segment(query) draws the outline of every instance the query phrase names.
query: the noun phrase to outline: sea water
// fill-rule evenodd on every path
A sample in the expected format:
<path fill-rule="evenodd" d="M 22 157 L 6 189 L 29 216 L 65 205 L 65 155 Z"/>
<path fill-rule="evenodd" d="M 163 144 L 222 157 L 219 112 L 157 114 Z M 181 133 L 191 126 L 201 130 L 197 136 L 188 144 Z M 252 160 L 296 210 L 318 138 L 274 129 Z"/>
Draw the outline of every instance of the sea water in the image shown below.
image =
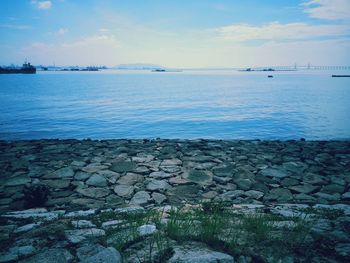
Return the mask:
<path fill-rule="evenodd" d="M 313 70 L 282 72 L 240 72 L 233 70 L 190 70 L 179 72 L 162 72 L 105 70 L 97 72 L 39 72 L 34 75 L 0 75 L 0 139 L 8 140 L 52 138 L 102 139 L 115 138 L 178 138 L 187 139 L 202 138 L 225 139 L 296 139 L 305 138 L 309 140 L 318 139 L 350 139 L 350 78 L 332 78 L 331 74 L 349 74 L 349 72 L 339 72 L 328 70 L 319 71 Z"/>

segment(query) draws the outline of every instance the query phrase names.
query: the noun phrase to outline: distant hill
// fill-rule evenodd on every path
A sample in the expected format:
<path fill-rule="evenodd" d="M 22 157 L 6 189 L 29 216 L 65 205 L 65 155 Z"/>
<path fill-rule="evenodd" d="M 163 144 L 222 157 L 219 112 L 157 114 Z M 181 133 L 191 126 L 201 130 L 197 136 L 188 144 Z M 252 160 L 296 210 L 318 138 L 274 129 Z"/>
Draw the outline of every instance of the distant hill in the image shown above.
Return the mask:
<path fill-rule="evenodd" d="M 120 69 L 137 70 L 150 70 L 163 69 L 165 68 L 159 65 L 151 64 L 135 63 L 137 64 L 121 64 L 115 67 L 116 69 Z"/>

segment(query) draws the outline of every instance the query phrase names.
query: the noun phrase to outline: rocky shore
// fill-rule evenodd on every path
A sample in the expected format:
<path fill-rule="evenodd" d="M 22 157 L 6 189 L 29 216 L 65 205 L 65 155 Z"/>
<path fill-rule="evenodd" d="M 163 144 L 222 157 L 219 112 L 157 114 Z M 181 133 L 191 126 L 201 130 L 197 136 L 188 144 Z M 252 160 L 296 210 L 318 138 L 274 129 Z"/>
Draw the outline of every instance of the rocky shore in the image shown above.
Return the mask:
<path fill-rule="evenodd" d="M 349 223 L 350 185 L 350 141 L 257 141 L 187 140 L 158 140 L 48 140 L 0 142 L 0 209 L 3 223 L 0 228 L 1 241 L 9 241 L 10 245 L 2 248 L 0 262 L 9 262 L 40 255 L 32 243 L 29 248 L 19 242 L 24 239 L 18 234 L 11 238 L 12 233 L 27 233 L 44 225 L 45 220 L 56 220 L 70 213 L 91 211 L 95 214 L 107 210 L 138 208 L 148 210 L 161 207 L 178 207 L 200 204 L 204 202 L 224 202 L 231 206 L 235 204 L 249 204 L 273 209 L 281 204 L 305 205 L 310 208 L 321 207 L 341 209 L 344 213 L 337 228 L 335 222 L 327 222 L 333 226 L 326 227 L 328 232 L 339 231 L 339 225 L 344 226 Z M 27 261 L 35 262 L 89 262 L 86 256 L 79 257 L 74 246 L 74 253 L 67 251 L 67 244 L 81 244 L 88 237 L 103 236 L 106 229 L 98 228 L 91 222 L 84 226 L 77 224 L 71 235 L 67 231 L 62 246 L 45 244 L 46 254 L 42 258 L 50 258 L 50 251 L 65 256 L 59 257 L 61 261 Z M 25 189 L 38 185 L 47 187 L 47 198 L 44 209 L 22 211 L 31 207 Z M 338 244 L 339 258 L 346 259 L 350 254 L 350 243 L 349 228 L 341 230 L 340 239 L 333 244 L 335 248 Z M 85 252 L 92 256 L 101 253 L 108 258 L 117 258 L 122 256 L 113 248 L 100 247 L 94 252 Z M 201 261 L 204 262 L 233 262 L 234 259 L 224 257 L 223 261 Z M 198 244 L 197 251 L 209 251 L 209 249 Z M 23 220 L 28 218 L 37 219 L 27 225 Z M 289 207 L 280 213 L 291 214 Z M 186 262 L 179 259 L 168 262 Z M 284 262 L 300 262 L 296 260 Z"/>

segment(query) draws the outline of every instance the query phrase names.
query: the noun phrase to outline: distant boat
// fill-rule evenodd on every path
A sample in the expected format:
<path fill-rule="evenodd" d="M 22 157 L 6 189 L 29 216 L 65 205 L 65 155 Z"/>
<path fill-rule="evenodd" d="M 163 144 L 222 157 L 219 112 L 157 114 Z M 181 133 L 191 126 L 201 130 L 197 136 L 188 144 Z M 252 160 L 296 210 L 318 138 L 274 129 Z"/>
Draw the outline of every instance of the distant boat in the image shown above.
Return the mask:
<path fill-rule="evenodd" d="M 273 75 L 268 75 L 268 78 L 273 78 Z"/>
<path fill-rule="evenodd" d="M 350 77 L 350 75 L 332 75 L 332 77 Z"/>
<path fill-rule="evenodd" d="M 166 70 L 164 69 L 154 69 L 156 70 L 152 70 L 152 72 L 166 72 Z"/>
<path fill-rule="evenodd" d="M 5 67 L 7 68 L 0 67 L 0 74 L 35 74 L 36 72 L 36 68 L 28 62 L 25 62 L 22 66 L 21 68 L 11 67 Z"/>

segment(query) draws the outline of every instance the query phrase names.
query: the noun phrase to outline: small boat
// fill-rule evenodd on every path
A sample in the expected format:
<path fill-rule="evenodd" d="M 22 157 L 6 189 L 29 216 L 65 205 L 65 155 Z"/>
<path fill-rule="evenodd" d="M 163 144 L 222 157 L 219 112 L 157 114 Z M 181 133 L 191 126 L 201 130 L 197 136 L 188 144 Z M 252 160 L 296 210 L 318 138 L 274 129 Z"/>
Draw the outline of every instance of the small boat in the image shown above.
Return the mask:
<path fill-rule="evenodd" d="M 22 66 L 21 68 L 11 67 L 4 67 L 6 68 L 0 67 L 0 74 L 35 74 L 36 72 L 36 68 L 28 62 L 25 62 Z"/>
<path fill-rule="evenodd" d="M 154 69 L 156 70 L 152 70 L 152 72 L 166 72 L 166 70 L 164 69 Z"/>
<path fill-rule="evenodd" d="M 350 75 L 332 75 L 332 77 L 350 77 Z"/>
<path fill-rule="evenodd" d="M 273 75 L 268 75 L 268 78 L 273 78 Z"/>

